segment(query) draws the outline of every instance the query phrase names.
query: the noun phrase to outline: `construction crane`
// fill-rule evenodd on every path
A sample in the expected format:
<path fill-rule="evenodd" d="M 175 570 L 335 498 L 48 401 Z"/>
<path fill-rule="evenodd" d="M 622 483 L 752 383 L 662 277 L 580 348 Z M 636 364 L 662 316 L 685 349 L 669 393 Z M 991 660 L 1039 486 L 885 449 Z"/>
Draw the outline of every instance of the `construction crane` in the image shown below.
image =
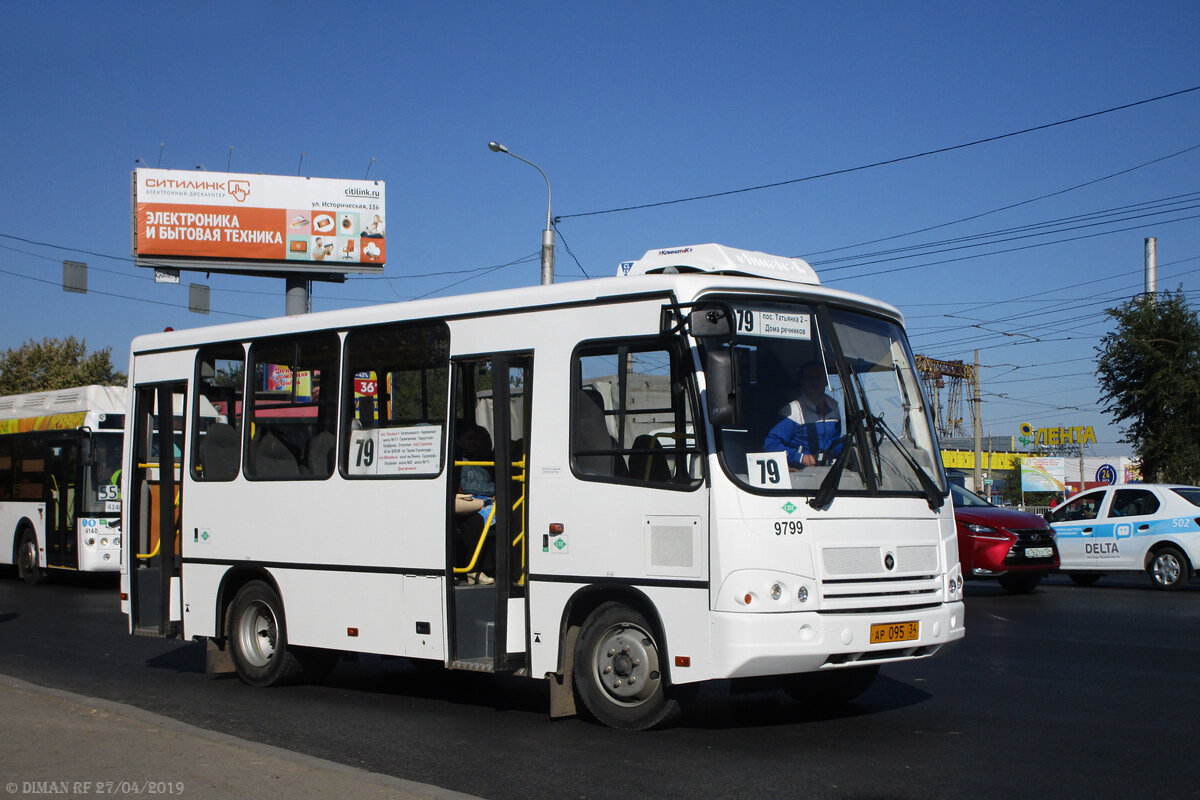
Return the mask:
<path fill-rule="evenodd" d="M 935 425 L 938 435 L 944 438 L 971 436 L 971 429 L 965 428 L 962 407 L 964 381 L 971 391 L 969 396 L 973 397 L 977 394 L 978 375 L 974 366 L 959 360 L 953 361 L 940 360 L 917 354 L 915 360 L 935 412 Z M 971 406 L 971 419 L 973 428 L 975 409 Z"/>

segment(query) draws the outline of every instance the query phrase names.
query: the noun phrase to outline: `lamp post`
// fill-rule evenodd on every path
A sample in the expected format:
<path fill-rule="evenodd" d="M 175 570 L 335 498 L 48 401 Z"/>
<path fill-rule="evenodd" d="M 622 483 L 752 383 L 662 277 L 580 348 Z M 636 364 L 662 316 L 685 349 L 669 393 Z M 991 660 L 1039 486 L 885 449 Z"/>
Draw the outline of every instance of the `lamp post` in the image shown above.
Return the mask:
<path fill-rule="evenodd" d="M 549 180 L 545 173 L 537 164 L 511 152 L 508 148 L 498 142 L 492 141 L 487 145 L 492 152 L 502 152 L 534 167 L 542 176 L 546 183 L 548 198 L 546 221 L 546 226 L 542 238 L 541 273 L 541 283 L 545 285 L 552 284 L 554 280 L 554 254 L 555 238 L 552 226 L 551 203 L 552 198 Z"/>

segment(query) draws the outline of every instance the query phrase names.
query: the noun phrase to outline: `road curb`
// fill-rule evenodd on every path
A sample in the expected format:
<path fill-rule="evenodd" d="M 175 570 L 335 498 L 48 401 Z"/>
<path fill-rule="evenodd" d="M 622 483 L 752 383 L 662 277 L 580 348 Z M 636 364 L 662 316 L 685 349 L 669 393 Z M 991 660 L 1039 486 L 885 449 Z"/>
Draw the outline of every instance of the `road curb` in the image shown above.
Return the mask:
<path fill-rule="evenodd" d="M 39 794 L 39 783 L 69 784 L 76 796 L 100 793 L 99 787 L 129 784 L 131 795 L 147 783 L 182 784 L 182 793 L 190 797 L 223 796 L 242 787 L 242 796 L 292 798 L 299 789 L 311 796 L 352 796 L 359 798 L 384 798 L 444 800 L 471 800 L 474 796 L 370 771 L 191 725 L 138 707 L 43 686 L 0 673 L 0 736 L 3 767 L 0 771 L 0 798 Z M 159 766 L 146 766 L 152 754 Z M 125 756 L 115 758 L 105 747 Z"/>

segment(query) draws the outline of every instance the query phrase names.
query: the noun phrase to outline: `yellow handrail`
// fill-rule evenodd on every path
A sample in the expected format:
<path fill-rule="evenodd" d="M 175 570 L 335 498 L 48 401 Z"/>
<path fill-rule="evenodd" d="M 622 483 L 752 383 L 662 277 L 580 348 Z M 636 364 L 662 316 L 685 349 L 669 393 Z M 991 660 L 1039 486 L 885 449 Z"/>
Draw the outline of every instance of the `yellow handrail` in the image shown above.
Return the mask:
<path fill-rule="evenodd" d="M 454 573 L 467 573 L 475 571 L 475 566 L 484 545 L 494 519 L 495 513 L 495 504 L 493 503 L 490 510 L 482 532 L 478 540 L 470 561 L 467 566 L 460 568 L 454 568 Z"/>
<path fill-rule="evenodd" d="M 475 571 L 476 563 L 481 553 L 494 520 L 496 507 L 493 502 L 468 566 L 454 568 L 453 573 L 458 574 L 465 574 Z M 512 466 L 520 470 L 520 474 L 514 474 L 511 479 L 522 484 L 522 492 L 511 508 L 515 511 L 523 505 L 525 497 L 524 493 L 526 460 L 523 456 L 519 461 L 512 462 Z M 494 467 L 495 461 L 456 461 L 453 466 L 475 466 Z M 514 547 L 525 539 L 525 517 L 521 514 L 521 530 L 512 541 Z M 521 549 L 521 569 L 522 575 L 518 583 L 524 583 L 525 564 L 524 551 Z"/>
<path fill-rule="evenodd" d="M 149 559 L 159 554 L 161 548 L 162 538 L 160 536 L 151 553 L 147 554 L 135 554 L 133 558 L 140 559 Z M 160 468 L 161 462 L 145 462 L 143 463 L 138 463 L 137 467 L 141 469 L 155 469 Z M 178 509 L 179 505 L 180 487 L 176 486 L 174 494 L 174 501 L 173 508 Z M 179 465 L 173 463 L 172 467 L 178 467 Z M 176 533 L 180 533 L 177 528 Z"/>

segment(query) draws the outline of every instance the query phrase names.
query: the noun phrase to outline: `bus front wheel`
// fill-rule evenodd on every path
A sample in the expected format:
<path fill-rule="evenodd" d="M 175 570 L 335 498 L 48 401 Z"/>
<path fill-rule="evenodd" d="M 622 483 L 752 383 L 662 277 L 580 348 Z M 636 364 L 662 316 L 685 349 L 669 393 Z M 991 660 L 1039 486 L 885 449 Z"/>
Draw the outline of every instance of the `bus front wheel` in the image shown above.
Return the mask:
<path fill-rule="evenodd" d="M 677 718 L 681 711 L 678 701 L 668 696 L 660 663 L 660 648 L 651 627 L 639 612 L 618 602 L 609 602 L 600 606 L 588 616 L 581 629 L 574 657 L 574 678 L 577 691 L 585 707 L 597 721 L 614 728 L 640 730 L 663 726 Z"/>
<path fill-rule="evenodd" d="M 39 561 L 36 534 L 27 528 L 22 533 L 16 556 L 18 575 L 27 585 L 35 585 L 43 579 L 43 573 L 39 566 Z"/>
<path fill-rule="evenodd" d="M 231 654 L 237 674 L 242 681 L 253 686 L 269 686 L 287 683 L 298 679 L 302 672 L 302 665 L 288 649 L 287 632 L 282 603 L 272 587 L 261 581 L 251 581 L 238 591 L 231 605 L 228 617 L 228 639 Z"/>

